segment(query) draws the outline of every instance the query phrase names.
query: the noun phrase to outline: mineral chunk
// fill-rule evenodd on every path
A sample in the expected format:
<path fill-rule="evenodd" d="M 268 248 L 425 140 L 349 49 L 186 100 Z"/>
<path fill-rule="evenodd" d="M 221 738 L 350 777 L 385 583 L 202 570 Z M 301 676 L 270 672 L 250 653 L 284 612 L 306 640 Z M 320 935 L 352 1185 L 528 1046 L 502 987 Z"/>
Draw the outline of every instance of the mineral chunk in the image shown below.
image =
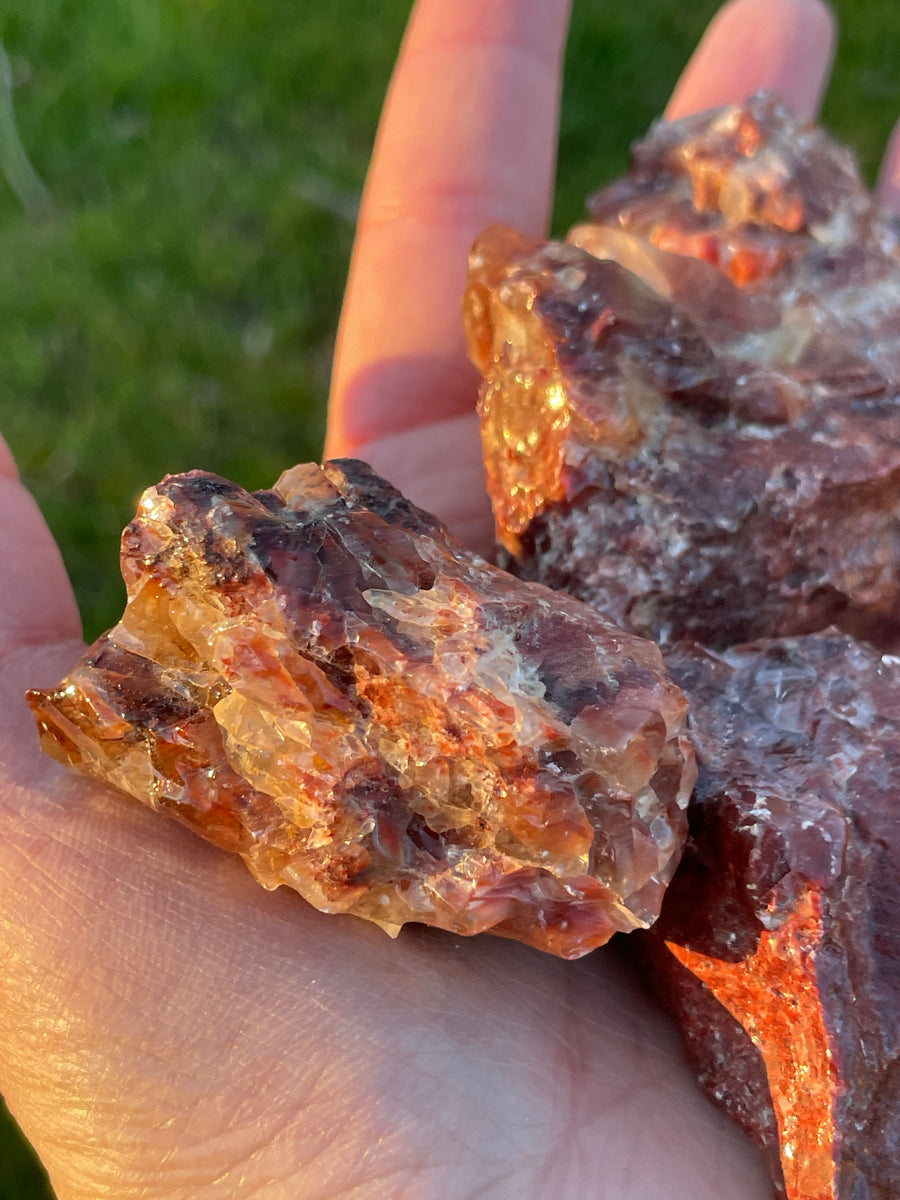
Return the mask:
<path fill-rule="evenodd" d="M 594 198 L 594 223 L 573 229 L 570 243 L 541 243 L 499 227 L 485 232 L 473 249 L 465 308 L 470 355 L 485 377 L 480 407 L 487 470 L 499 539 L 521 575 L 569 590 L 635 631 L 665 641 L 689 636 L 718 647 L 757 637 L 807 632 L 833 624 L 890 648 L 900 635 L 900 263 L 895 223 L 878 211 L 859 181 L 851 158 L 822 132 L 800 125 L 776 101 L 760 96 L 747 105 L 657 126 L 635 152 L 633 175 Z"/>
<path fill-rule="evenodd" d="M 900 812 L 900 662 L 833 630 L 791 639 L 767 640 L 716 655 L 687 644 L 670 651 L 667 664 L 688 695 L 701 775 L 689 811 L 689 844 L 651 936 L 654 975 L 678 1015 L 701 1080 L 713 1096 L 765 1149 L 780 1193 L 790 1200 L 894 1200 L 900 1193 Z"/>
<path fill-rule="evenodd" d="M 271 491 L 252 493 L 204 471 L 169 477 L 145 493 L 122 541 L 122 568 L 129 598 L 124 616 L 54 691 L 29 693 L 45 750 L 195 828 L 212 842 L 239 853 L 264 886 L 290 885 L 320 909 L 364 915 L 394 934 L 406 921 L 421 921 L 465 935 L 489 930 L 574 958 L 623 931 L 652 923 L 683 846 L 686 806 L 696 773 L 682 727 L 687 707 L 653 644 L 623 632 L 576 600 L 514 579 L 458 546 L 435 519 L 416 509 L 363 464 L 349 460 L 289 470 Z"/>
<path fill-rule="evenodd" d="M 590 221 L 572 230 L 566 243 L 542 243 L 500 227 L 486 231 L 473 248 L 465 311 L 470 356 L 485 376 L 479 413 L 499 541 L 520 575 L 570 590 L 629 628 L 668 644 L 667 662 L 689 697 L 701 769 L 690 817 L 689 847 L 652 932 L 654 975 L 676 1008 L 703 1083 L 767 1152 L 779 1194 L 793 1200 L 894 1200 L 900 1193 L 900 944 L 900 821 L 893 810 L 900 783 L 900 660 L 882 652 L 900 646 L 900 262 L 897 220 L 879 211 L 860 182 L 852 157 L 821 131 L 798 122 L 771 97 L 657 126 L 634 153 L 630 176 L 593 197 Z"/>

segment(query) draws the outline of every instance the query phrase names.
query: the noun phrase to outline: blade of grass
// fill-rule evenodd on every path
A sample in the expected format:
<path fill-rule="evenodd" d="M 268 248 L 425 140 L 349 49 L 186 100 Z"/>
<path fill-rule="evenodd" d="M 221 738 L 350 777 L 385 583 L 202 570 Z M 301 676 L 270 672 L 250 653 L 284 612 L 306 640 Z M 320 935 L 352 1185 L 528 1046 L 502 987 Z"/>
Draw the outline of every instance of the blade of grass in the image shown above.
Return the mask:
<path fill-rule="evenodd" d="M 2 41 L 0 41 L 0 167 L 9 185 L 20 201 L 26 212 L 35 217 L 48 217 L 53 207 L 50 194 L 31 163 L 22 143 L 15 120 L 13 93 L 13 75 L 12 66 Z"/>

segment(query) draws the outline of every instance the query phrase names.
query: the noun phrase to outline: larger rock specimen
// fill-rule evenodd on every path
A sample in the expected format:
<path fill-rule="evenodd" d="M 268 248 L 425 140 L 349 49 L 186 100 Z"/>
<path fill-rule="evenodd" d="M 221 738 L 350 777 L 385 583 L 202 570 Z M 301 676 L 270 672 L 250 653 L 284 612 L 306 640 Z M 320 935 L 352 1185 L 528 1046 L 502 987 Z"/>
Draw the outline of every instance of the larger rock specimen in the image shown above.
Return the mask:
<path fill-rule="evenodd" d="M 288 883 L 322 911 L 358 913 L 394 933 L 411 920 L 466 934 L 491 930 L 570 958 L 602 945 L 614 932 L 652 923 L 683 846 L 686 808 L 696 771 L 682 728 L 687 706 L 652 643 L 630 636 L 570 597 L 519 582 L 461 548 L 435 519 L 416 509 L 364 465 L 350 460 L 289 470 L 270 492 L 251 493 L 204 471 L 170 477 L 145 493 L 121 544 L 128 603 L 122 622 L 99 640 L 56 691 L 29 693 L 46 751 L 192 826 L 215 844 L 240 853 L 265 887 Z"/>
<path fill-rule="evenodd" d="M 900 641 L 900 263 L 896 220 L 875 208 L 847 151 L 764 95 L 746 104 L 656 126 L 635 152 L 631 174 L 592 199 L 592 220 L 572 230 L 566 243 L 543 243 L 500 227 L 486 231 L 473 248 L 465 309 L 470 355 L 484 376 L 480 407 L 486 466 L 499 537 L 515 571 L 579 595 L 634 630 L 668 643 L 667 661 L 690 699 L 701 773 L 691 812 L 689 847 L 649 941 L 664 991 L 676 1007 L 702 1079 L 711 1093 L 766 1150 L 779 1194 L 793 1200 L 894 1200 L 900 1193 L 900 818 L 900 661 L 835 631 L 812 635 L 832 624 L 888 650 Z M 720 649 L 763 637 L 773 639 L 717 655 L 686 640 Z"/>
<path fill-rule="evenodd" d="M 900 1019 L 900 661 L 833 631 L 802 637 L 758 642 L 716 656 L 695 646 L 679 646 L 666 656 L 670 669 L 690 698 L 692 730 L 701 762 L 699 782 L 690 808 L 691 839 L 652 935 L 654 978 L 677 1013 L 702 1083 L 766 1151 L 779 1193 L 793 1200 L 895 1200 L 900 1193 Z"/>
<path fill-rule="evenodd" d="M 665 641 L 691 636 L 718 647 L 754 637 L 812 631 L 833 624 L 889 646 L 900 636 L 900 270 L 895 227 L 861 187 L 850 157 L 822 133 L 800 125 L 773 101 L 762 96 L 749 105 L 657 127 L 635 153 L 635 173 L 594 200 L 595 223 L 572 231 L 573 244 L 541 243 L 501 228 L 487 231 L 473 249 L 466 309 L 470 354 L 485 376 L 481 407 L 486 465 L 500 539 L 521 574 L 576 594 L 635 631 Z"/>

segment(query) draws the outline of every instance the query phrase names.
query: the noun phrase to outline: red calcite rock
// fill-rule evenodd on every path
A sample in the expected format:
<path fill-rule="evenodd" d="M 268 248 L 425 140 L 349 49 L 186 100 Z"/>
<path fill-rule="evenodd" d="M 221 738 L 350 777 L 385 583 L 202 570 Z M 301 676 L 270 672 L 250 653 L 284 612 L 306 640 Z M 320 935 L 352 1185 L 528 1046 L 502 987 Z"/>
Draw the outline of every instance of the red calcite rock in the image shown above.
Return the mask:
<path fill-rule="evenodd" d="M 833 630 L 803 637 L 763 641 L 717 655 L 687 644 L 671 649 L 666 661 L 691 702 L 691 728 L 700 760 L 700 778 L 689 810 L 690 841 L 649 942 L 656 982 L 677 1014 L 700 1078 L 712 1095 L 764 1147 L 780 1194 L 792 1200 L 894 1200 L 900 1193 L 900 826 L 900 661 Z"/>
<path fill-rule="evenodd" d="M 500 539 L 519 574 L 574 593 L 634 631 L 665 641 L 689 636 L 718 647 L 757 637 L 812 631 L 832 624 L 890 647 L 900 634 L 900 269 L 894 223 L 874 207 L 847 155 L 822 133 L 799 125 L 776 102 L 759 97 L 744 109 L 733 108 L 658 126 L 636 151 L 634 174 L 594 199 L 595 223 L 572 231 L 573 243 L 542 243 L 501 228 L 486 231 L 473 248 L 465 308 L 470 355 L 485 377 L 480 409 L 490 491 Z"/>
<path fill-rule="evenodd" d="M 254 493 L 200 471 L 168 478 L 145 493 L 122 541 L 122 567 L 129 598 L 124 616 L 54 691 L 29 693 L 46 751 L 193 827 L 211 842 L 240 854 L 264 886 L 290 885 L 321 910 L 363 915 L 393 933 L 412 920 L 468 935 L 490 930 L 571 958 L 654 920 L 683 845 L 686 807 L 695 776 L 692 752 L 681 731 L 687 708 L 653 644 L 623 632 L 572 598 L 515 580 L 459 546 L 435 519 L 416 509 L 364 465 L 350 460 L 288 470 L 272 491 Z"/>
<path fill-rule="evenodd" d="M 900 873 L 900 682 L 894 648 L 900 635 L 900 274 L 896 220 L 873 205 L 848 152 L 765 96 L 656 128 L 635 151 L 631 175 L 593 198 L 591 221 L 571 231 L 567 243 L 543 243 L 500 227 L 486 231 L 473 248 L 465 311 L 470 356 L 484 375 L 480 412 L 488 478 L 500 542 L 517 573 L 578 595 L 626 626 L 668 644 L 667 663 L 689 697 L 700 766 L 688 849 L 651 934 L 653 975 L 676 1009 L 704 1086 L 766 1150 L 779 1195 L 795 1200 L 896 1200 L 900 1189 L 900 938 L 896 918 Z M 763 637 L 771 640 L 717 654 L 690 641 L 721 648 Z"/>

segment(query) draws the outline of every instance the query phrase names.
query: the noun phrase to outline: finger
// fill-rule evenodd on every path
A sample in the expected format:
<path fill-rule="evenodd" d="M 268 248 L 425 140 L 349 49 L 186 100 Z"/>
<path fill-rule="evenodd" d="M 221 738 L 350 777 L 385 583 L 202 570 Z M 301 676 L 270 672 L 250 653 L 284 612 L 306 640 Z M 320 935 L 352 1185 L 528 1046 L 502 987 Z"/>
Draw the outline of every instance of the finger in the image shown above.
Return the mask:
<path fill-rule="evenodd" d="M 488 223 L 503 221 L 527 231 L 543 232 L 547 224 L 554 170 L 561 60 L 570 0 L 419 0 L 413 13 L 385 105 L 363 201 L 336 352 L 327 454 L 351 453 L 363 443 L 457 415 L 473 408 L 477 377 L 466 361 L 459 308 L 464 284 L 467 253 L 476 234 Z"/>
<path fill-rule="evenodd" d="M 20 482 L 14 459 L 4 440 L 0 436 L 0 664 L 4 664 L 19 647 L 80 637 L 80 621 L 75 600 L 59 550 L 33 498 Z"/>
<path fill-rule="evenodd" d="M 900 215 L 900 121 L 893 129 L 882 163 L 876 188 L 876 196 L 879 202 L 891 210 L 896 214 Z"/>
<path fill-rule="evenodd" d="M 723 104 L 738 103 L 761 88 L 771 90 L 793 109 L 797 116 L 807 119 L 816 115 L 830 71 L 835 45 L 835 24 L 830 10 L 819 0 L 730 0 L 713 19 L 676 86 L 664 116 L 671 120 Z"/>

